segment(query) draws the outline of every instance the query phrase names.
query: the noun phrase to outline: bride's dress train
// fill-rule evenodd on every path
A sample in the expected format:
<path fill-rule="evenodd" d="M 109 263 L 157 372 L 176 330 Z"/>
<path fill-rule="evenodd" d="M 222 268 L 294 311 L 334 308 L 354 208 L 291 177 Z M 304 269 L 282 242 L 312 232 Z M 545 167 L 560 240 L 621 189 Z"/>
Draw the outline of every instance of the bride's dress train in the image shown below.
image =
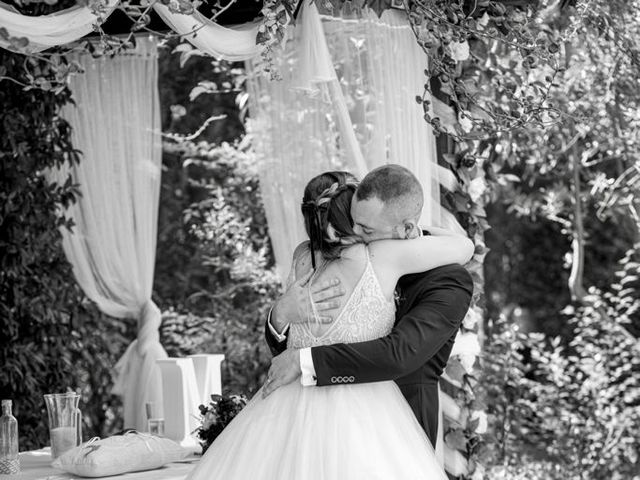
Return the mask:
<path fill-rule="evenodd" d="M 263 400 L 261 389 L 210 447 L 187 480 L 393 480 L 448 480 L 437 461 L 432 446 L 396 384 L 392 381 L 362 384 L 348 384 L 349 378 L 335 378 L 340 385 L 325 387 L 303 387 L 298 380 L 279 389 Z M 366 268 L 343 310 L 323 336 L 315 337 L 306 325 L 291 325 L 288 348 L 302 348 L 316 345 L 365 341 L 385 336 L 394 325 L 395 306 L 384 297 L 371 264 L 368 259 Z"/>

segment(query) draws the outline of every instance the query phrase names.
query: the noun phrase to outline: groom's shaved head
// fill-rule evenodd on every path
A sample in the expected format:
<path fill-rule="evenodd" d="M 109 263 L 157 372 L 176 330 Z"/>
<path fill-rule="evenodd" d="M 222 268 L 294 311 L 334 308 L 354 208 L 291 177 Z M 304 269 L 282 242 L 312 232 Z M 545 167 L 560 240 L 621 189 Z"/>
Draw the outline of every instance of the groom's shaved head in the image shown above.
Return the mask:
<path fill-rule="evenodd" d="M 383 202 L 387 210 L 395 216 L 398 222 L 408 219 L 414 219 L 420 216 L 424 202 L 424 196 L 422 187 L 413 173 L 401 165 L 389 164 L 377 168 L 368 173 L 361 181 L 356 192 L 356 199 L 361 201 L 376 198 Z"/>

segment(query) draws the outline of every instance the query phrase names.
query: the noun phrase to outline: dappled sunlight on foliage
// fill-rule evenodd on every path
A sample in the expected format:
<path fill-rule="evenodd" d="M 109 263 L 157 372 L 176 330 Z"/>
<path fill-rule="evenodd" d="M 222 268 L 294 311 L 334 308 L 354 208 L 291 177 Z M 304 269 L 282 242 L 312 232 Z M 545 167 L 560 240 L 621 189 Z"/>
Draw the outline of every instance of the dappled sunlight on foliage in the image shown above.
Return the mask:
<path fill-rule="evenodd" d="M 616 281 L 607 292 L 590 289 L 587 304 L 567 307 L 564 311 L 573 334 L 571 340 L 565 341 L 558 337 L 550 339 L 541 334 L 523 333 L 502 319 L 493 324 L 484 354 L 484 377 L 482 383 L 491 420 L 486 455 L 491 457 L 491 463 L 510 465 L 514 468 L 544 459 L 552 461 L 547 478 L 582 479 L 628 479 L 637 471 L 639 464 L 638 452 L 640 448 L 640 343 L 628 330 L 635 319 L 637 326 L 639 305 L 637 285 L 639 265 L 635 260 L 639 254 L 637 245 L 620 262 Z"/>
<path fill-rule="evenodd" d="M 162 52 L 159 59 L 161 71 L 160 90 L 163 109 L 163 170 L 154 296 L 163 310 L 161 333 L 162 342 L 170 356 L 181 356 L 194 353 L 225 353 L 226 359 L 222 364 L 225 392 L 251 394 L 261 385 L 270 357 L 263 335 L 263 327 L 268 309 L 279 292 L 280 282 L 276 277 L 265 214 L 260 193 L 258 173 L 249 137 L 243 137 L 243 94 L 244 70 L 240 65 L 206 58 L 189 48 L 169 44 Z M 221 119 L 212 121 L 203 129 L 203 122 L 215 115 L 224 115 Z"/>
<path fill-rule="evenodd" d="M 274 263 L 266 227 L 266 221 L 259 193 L 255 161 L 249 149 L 248 137 L 238 146 L 224 144 L 220 146 L 188 144 L 166 148 L 178 148 L 183 156 L 189 159 L 189 171 L 196 177 L 189 179 L 195 195 L 203 199 L 189 205 L 183 212 L 183 226 L 186 240 L 194 245 L 191 272 L 187 272 L 189 284 L 185 285 L 180 309 L 199 313 L 195 315 L 165 312 L 162 331 L 166 343 L 173 346 L 174 354 L 201 353 L 223 353 L 228 357 L 223 364 L 225 388 L 234 392 L 251 393 L 259 387 L 270 357 L 263 338 L 263 327 L 268 309 L 279 292 L 280 283 L 275 274 Z M 160 256 L 157 262 L 164 263 L 173 261 Z M 159 277 L 157 288 L 161 288 L 163 279 Z M 192 336 L 197 337 L 197 341 L 187 341 Z"/>

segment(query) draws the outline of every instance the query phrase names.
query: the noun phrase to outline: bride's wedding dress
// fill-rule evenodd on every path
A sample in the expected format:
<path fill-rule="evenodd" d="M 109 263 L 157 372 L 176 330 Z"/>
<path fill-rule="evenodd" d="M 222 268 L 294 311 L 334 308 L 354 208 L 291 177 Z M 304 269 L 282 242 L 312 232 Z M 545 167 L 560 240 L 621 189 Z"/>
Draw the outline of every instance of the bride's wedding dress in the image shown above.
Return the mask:
<path fill-rule="evenodd" d="M 264 400 L 260 390 L 210 447 L 188 479 L 193 480 L 411 480 L 448 480 L 437 461 L 432 446 L 396 384 L 392 381 L 349 385 L 350 377 L 335 377 L 337 385 L 326 387 L 304 387 L 297 381 L 280 388 Z M 306 324 L 291 325 L 287 347 L 298 348 L 328 344 L 367 341 L 387 335 L 393 327 L 395 316 L 395 304 L 385 298 L 367 254 L 367 263 L 362 275 L 340 314 L 322 336 L 314 336 Z"/>

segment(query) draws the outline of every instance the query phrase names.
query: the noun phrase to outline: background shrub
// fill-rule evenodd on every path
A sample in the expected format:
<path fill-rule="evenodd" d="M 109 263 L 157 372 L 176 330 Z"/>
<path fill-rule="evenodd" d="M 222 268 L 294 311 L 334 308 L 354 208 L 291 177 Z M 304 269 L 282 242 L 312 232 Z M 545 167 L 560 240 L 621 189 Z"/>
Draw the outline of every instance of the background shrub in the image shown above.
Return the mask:
<path fill-rule="evenodd" d="M 71 100 L 68 88 L 56 93 L 36 89 L 24 90 L 20 85 L 4 81 L 0 90 L 0 397 L 14 399 L 14 411 L 20 426 L 20 449 L 39 448 L 49 443 L 43 394 L 71 390 L 81 392 L 86 436 L 101 435 L 113 422 L 113 409 L 119 405 L 109 392 L 112 381 L 110 370 L 124 342 L 125 326 L 108 321 L 88 302 L 74 280 L 71 268 L 62 251 L 60 228 L 73 229 L 72 222 L 58 214 L 59 210 L 74 201 L 78 195 L 77 187 L 68 181 L 61 185 L 46 183 L 43 173 L 45 169 L 80 160 L 80 153 L 70 144 L 70 127 L 59 115 L 60 108 Z M 23 76 L 23 56 L 0 50 L 0 63 L 10 75 Z M 30 66 L 47 72 L 47 64 L 34 59 L 29 59 Z"/>
<path fill-rule="evenodd" d="M 524 470 L 530 478 L 597 479 L 630 479 L 639 472 L 640 430 L 640 363 L 638 340 L 629 332 L 638 326 L 638 268 L 638 244 L 620 260 L 615 283 L 605 291 L 592 288 L 585 304 L 565 308 L 563 312 L 573 333 L 571 340 L 565 343 L 560 337 L 548 338 L 541 334 L 520 332 L 517 327 L 500 319 L 494 325 L 484 353 L 484 377 L 482 383 L 492 427 L 487 442 L 487 454 L 493 463 L 518 478 L 518 471 Z M 546 477 L 532 474 L 533 469 L 543 472 Z"/>

